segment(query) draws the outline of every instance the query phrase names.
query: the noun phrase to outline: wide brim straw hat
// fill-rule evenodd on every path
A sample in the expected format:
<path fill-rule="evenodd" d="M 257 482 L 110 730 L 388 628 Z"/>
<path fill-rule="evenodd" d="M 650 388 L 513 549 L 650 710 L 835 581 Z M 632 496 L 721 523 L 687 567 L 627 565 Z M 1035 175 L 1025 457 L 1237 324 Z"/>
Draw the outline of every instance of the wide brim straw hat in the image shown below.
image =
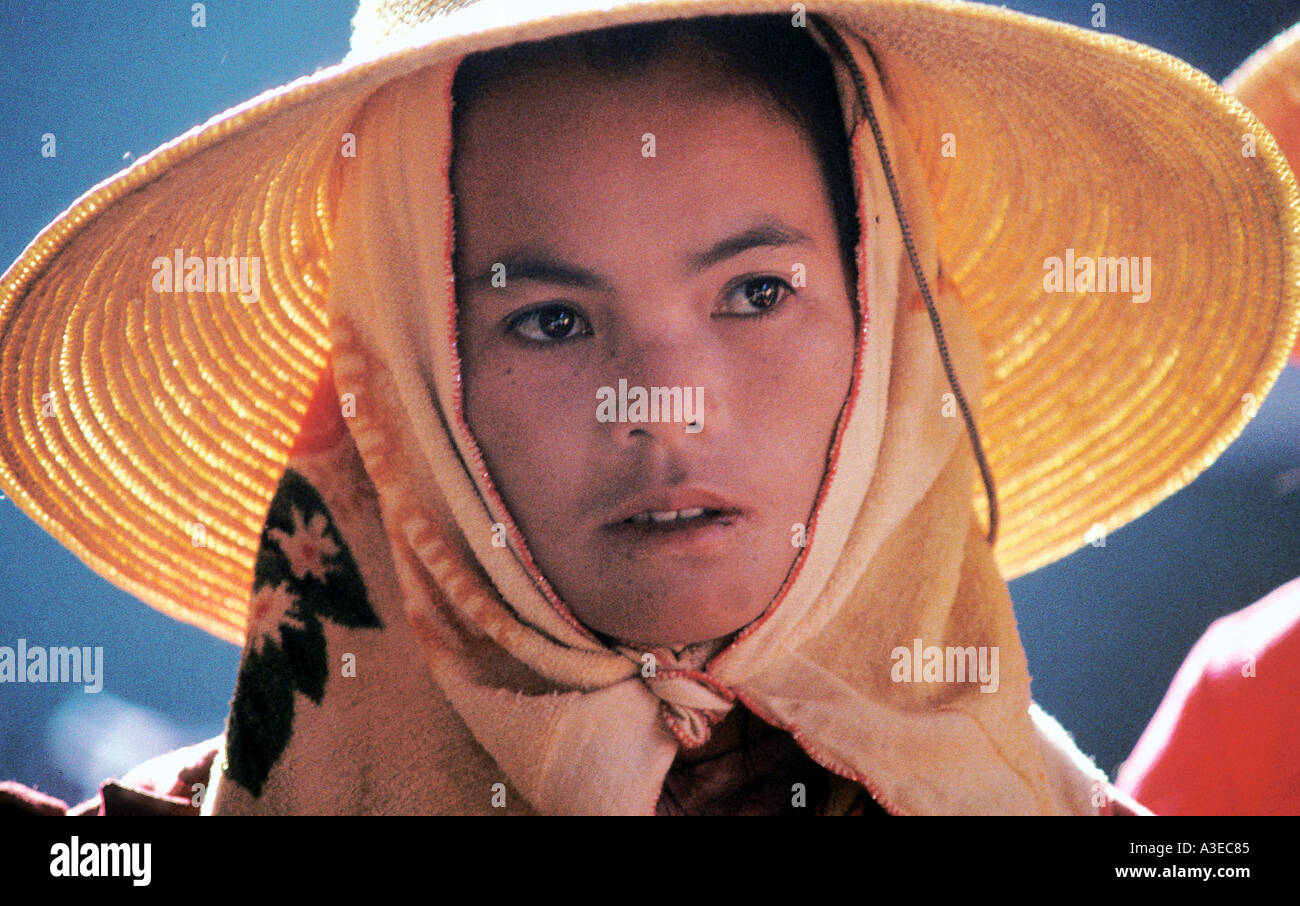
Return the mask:
<path fill-rule="evenodd" d="M 1300 22 L 1279 34 L 1254 53 L 1224 80 L 1222 87 L 1236 96 L 1255 114 L 1274 137 L 1282 152 L 1294 169 L 1300 162 Z M 1300 337 L 1291 352 L 1291 363 L 1300 367 Z"/>
<path fill-rule="evenodd" d="M 903 0 L 688 2 L 362 0 L 345 60 L 221 113 L 96 186 L 40 233 L 0 281 L 0 490 L 98 573 L 155 608 L 233 642 L 242 642 L 257 545 L 267 509 L 329 354 L 326 308 L 338 159 L 351 118 L 377 86 L 424 65 L 503 45 L 633 22 L 716 14 L 818 14 L 859 33 L 873 47 L 933 195 L 939 255 L 974 319 L 987 359 L 979 432 L 994 476 L 1001 517 L 996 559 L 1008 580 L 1046 564 L 1140 515 L 1188 483 L 1237 437 L 1275 381 L 1300 328 L 1296 182 L 1273 140 L 1242 105 L 1185 62 L 1124 39 L 985 5 Z M 238 291 L 155 291 L 153 261 L 185 255 L 260 261 L 260 299 L 245 303 Z M 1136 291 L 1045 290 L 1045 261 L 1070 256 L 1150 258 L 1150 301 L 1133 302 Z M 977 511 L 987 517 L 983 485 L 971 488 Z M 1253 154 L 1242 153 L 1245 134 L 1257 136 Z"/>

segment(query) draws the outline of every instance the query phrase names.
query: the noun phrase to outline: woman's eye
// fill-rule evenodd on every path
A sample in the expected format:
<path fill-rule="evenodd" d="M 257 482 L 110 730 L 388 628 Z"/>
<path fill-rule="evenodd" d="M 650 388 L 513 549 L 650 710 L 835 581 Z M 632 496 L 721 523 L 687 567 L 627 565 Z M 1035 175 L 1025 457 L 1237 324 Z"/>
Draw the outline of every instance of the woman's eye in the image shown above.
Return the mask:
<path fill-rule="evenodd" d="M 727 296 L 726 314 L 744 315 L 753 314 L 762 315 L 772 311 L 794 292 L 787 282 L 779 278 L 767 276 L 746 279 L 737 285 Z"/>
<path fill-rule="evenodd" d="M 548 343 L 591 334 L 590 326 L 587 321 L 570 307 L 551 303 L 516 316 L 509 324 L 507 329 L 535 342 Z"/>

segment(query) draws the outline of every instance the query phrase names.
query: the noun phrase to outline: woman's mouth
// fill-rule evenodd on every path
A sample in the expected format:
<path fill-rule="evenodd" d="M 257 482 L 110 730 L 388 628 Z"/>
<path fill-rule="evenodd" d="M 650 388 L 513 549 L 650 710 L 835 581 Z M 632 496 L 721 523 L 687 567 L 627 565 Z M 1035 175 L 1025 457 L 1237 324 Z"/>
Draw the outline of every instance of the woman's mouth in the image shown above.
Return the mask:
<path fill-rule="evenodd" d="M 689 524 L 715 519 L 727 515 L 725 510 L 697 506 L 678 510 L 656 511 L 648 510 L 637 513 L 622 522 L 638 526 L 652 526 L 670 530 Z"/>
<path fill-rule="evenodd" d="M 692 554 L 716 553 L 723 547 L 734 544 L 739 536 L 737 524 L 743 519 L 743 511 L 718 497 L 702 500 L 666 501 L 649 500 L 633 503 L 622 512 L 628 514 L 605 525 L 605 529 L 617 543 L 629 545 L 642 554 L 652 551 Z"/>
<path fill-rule="evenodd" d="M 623 503 L 609 514 L 605 528 L 614 528 L 629 525 L 640 527 L 662 527 L 669 529 L 688 527 L 698 524 L 712 523 L 722 519 L 732 520 L 743 515 L 743 510 L 735 501 L 703 486 L 689 486 L 661 487 L 636 493 L 624 499 Z"/>

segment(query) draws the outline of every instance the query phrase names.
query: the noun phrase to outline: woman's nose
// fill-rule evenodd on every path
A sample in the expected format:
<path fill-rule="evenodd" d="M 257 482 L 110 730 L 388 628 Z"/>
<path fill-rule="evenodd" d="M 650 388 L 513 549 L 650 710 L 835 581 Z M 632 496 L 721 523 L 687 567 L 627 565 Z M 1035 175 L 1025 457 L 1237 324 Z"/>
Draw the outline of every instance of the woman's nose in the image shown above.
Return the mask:
<path fill-rule="evenodd" d="M 640 442 L 649 437 L 675 443 L 697 437 L 707 432 L 717 413 L 717 400 L 709 395 L 709 358 L 694 340 L 670 335 L 636 344 L 625 344 L 622 350 L 615 348 L 607 360 L 610 367 L 603 370 L 603 380 L 596 392 L 596 421 L 609 425 L 612 432 L 622 443 Z"/>

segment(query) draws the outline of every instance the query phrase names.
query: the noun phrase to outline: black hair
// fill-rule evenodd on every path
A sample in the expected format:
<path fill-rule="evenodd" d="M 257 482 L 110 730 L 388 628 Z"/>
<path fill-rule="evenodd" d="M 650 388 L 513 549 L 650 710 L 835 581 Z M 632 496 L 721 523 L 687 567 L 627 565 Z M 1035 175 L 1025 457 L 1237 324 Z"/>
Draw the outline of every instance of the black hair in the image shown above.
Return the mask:
<path fill-rule="evenodd" d="M 837 228 L 840 250 L 851 293 L 856 285 L 856 248 L 860 231 L 848 143 L 831 65 L 825 53 L 803 27 L 796 27 L 786 13 L 771 15 L 714 16 L 617 26 L 473 53 L 460 64 L 453 82 L 453 134 L 461 134 L 463 119 L 476 100 L 501 81 L 545 67 L 572 68 L 576 63 L 603 74 L 638 74 L 676 49 L 693 46 L 737 77 L 738 84 L 773 102 L 797 124 L 819 162 Z"/>

